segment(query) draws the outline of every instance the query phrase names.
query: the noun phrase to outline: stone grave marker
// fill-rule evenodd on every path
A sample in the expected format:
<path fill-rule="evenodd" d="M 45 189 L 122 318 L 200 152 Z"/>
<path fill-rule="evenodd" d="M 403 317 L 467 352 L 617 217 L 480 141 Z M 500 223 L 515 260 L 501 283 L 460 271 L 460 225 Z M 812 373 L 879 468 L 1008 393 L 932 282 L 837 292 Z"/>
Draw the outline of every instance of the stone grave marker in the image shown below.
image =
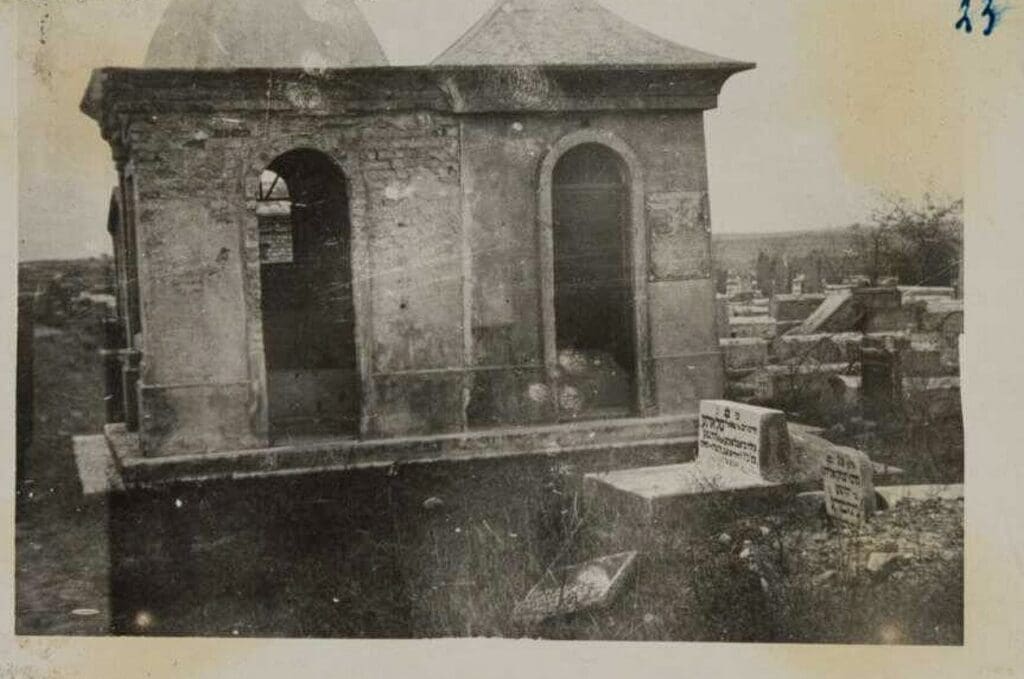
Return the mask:
<path fill-rule="evenodd" d="M 785 481 L 790 474 L 792 465 L 792 452 L 785 414 L 781 411 L 745 404 L 721 400 L 701 401 L 698 459 L 701 464 L 724 465 L 766 481 Z"/>
<path fill-rule="evenodd" d="M 876 508 L 876 498 L 873 483 L 873 467 L 867 455 L 856 450 L 835 448 L 827 452 L 824 459 L 823 478 L 826 510 L 829 515 L 844 523 L 855 526 L 863 526 Z"/>
<path fill-rule="evenodd" d="M 539 583 L 532 588 L 524 599 L 517 603 L 513 612 L 513 619 L 520 624 L 535 624 L 550 618 L 608 606 L 620 592 L 635 568 L 638 552 L 631 551 L 602 557 L 580 564 L 567 567 L 553 572 L 549 571 Z"/>

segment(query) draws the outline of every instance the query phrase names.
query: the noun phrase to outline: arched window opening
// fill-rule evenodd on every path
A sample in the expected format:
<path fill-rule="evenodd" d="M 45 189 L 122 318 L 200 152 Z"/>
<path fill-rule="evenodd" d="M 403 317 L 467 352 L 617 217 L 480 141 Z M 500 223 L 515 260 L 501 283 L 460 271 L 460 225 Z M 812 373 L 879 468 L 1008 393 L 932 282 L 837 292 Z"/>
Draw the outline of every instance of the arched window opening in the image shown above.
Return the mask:
<path fill-rule="evenodd" d="M 560 376 L 559 410 L 564 419 L 626 415 L 634 409 L 634 391 L 636 356 L 630 234 L 630 196 L 628 170 L 620 157 L 608 147 L 595 143 L 585 143 L 568 150 L 555 165 L 552 182 L 552 211 L 556 349 Z"/>
<path fill-rule="evenodd" d="M 297 150 L 278 156 L 260 176 L 257 209 L 260 237 L 263 326 L 271 433 L 273 440 L 323 434 L 355 434 L 358 424 L 359 384 L 356 366 L 349 210 L 345 175 L 328 156 L 313 150 Z"/>

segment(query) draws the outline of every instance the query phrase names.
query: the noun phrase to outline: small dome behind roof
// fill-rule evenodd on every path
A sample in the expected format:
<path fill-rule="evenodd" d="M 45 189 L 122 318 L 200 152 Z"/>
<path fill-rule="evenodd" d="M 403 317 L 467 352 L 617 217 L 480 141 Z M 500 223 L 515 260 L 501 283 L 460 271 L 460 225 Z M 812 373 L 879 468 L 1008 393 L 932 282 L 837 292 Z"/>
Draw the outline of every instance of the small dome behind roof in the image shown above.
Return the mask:
<path fill-rule="evenodd" d="M 539 66 L 546 65 L 728 65 L 736 62 L 680 45 L 640 28 L 607 9 L 594 0 L 497 0 L 494 6 L 458 40 L 432 63 L 436 65 L 456 66 L 495 65 Z"/>
<path fill-rule="evenodd" d="M 212 69 L 253 68 L 299 68 L 316 69 L 387 65 L 387 58 L 374 33 L 353 0 L 172 0 L 151 40 L 145 60 L 145 68 Z"/>

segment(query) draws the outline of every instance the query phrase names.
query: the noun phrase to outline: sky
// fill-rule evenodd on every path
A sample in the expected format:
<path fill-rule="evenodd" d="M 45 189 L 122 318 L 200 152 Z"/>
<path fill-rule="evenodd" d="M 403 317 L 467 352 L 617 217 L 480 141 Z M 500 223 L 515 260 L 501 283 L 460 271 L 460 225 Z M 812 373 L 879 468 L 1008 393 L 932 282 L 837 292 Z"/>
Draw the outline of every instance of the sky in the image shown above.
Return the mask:
<path fill-rule="evenodd" d="M 734 76 L 725 86 L 717 109 L 706 114 L 712 228 L 718 233 L 761 233 L 836 227 L 866 221 L 887 195 L 919 200 L 927 193 L 943 197 L 962 196 L 963 138 L 957 54 L 955 0 L 603 0 L 602 4 L 636 24 L 682 44 L 730 58 L 757 62 L 758 69 Z M 106 66 L 141 66 L 150 38 L 169 0 L 24 0 L 18 3 L 18 68 L 19 258 L 23 260 L 84 257 L 110 252 L 106 223 L 110 192 L 116 180 L 108 145 L 101 139 L 97 125 L 77 109 L 92 70 Z M 427 63 L 454 41 L 491 6 L 493 0 L 357 0 L 393 65 Z"/>

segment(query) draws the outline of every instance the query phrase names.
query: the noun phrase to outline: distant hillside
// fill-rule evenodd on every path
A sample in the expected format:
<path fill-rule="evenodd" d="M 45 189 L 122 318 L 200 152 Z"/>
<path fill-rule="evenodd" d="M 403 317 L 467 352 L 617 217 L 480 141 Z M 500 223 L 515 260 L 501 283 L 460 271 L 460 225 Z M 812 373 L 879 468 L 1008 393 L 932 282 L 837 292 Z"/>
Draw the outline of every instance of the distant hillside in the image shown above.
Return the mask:
<path fill-rule="evenodd" d="M 791 258 L 807 256 L 815 251 L 821 251 L 827 256 L 838 256 L 845 250 L 849 248 L 852 242 L 851 228 L 787 232 L 764 234 L 713 234 L 713 249 L 716 268 L 736 271 L 752 269 L 760 251 L 770 255 L 787 256 Z"/>

